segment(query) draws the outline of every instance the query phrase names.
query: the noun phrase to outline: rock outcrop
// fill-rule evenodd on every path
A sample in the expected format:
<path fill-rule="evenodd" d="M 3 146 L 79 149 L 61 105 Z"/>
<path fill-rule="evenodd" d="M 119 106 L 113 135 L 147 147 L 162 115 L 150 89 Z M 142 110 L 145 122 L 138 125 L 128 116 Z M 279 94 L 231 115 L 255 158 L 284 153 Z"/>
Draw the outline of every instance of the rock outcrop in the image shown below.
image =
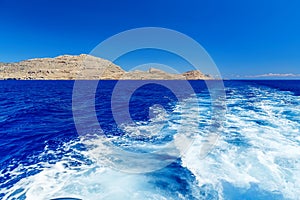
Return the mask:
<path fill-rule="evenodd" d="M 204 79 L 213 79 L 208 75 L 206 75 L 201 72 L 198 70 L 191 70 L 193 71 L 188 71 L 182 74 L 187 80 L 191 80 Z"/>
<path fill-rule="evenodd" d="M 186 78 L 181 74 L 174 74 L 168 73 L 164 71 L 155 68 L 151 68 L 147 71 L 143 71 L 137 70 L 125 73 L 121 78 L 121 79 L 126 80 L 126 79 L 133 80 L 150 80 L 148 79 L 155 80 L 183 80 Z"/>
<path fill-rule="evenodd" d="M 40 58 L 27 60 L 16 63 L 0 63 L 0 79 L 36 80 L 78 80 L 82 79 L 89 80 L 143 80 L 151 79 L 156 80 L 191 80 L 212 79 L 211 77 L 196 70 L 186 72 L 182 74 L 172 74 L 155 68 L 151 68 L 147 71 L 140 71 L 138 70 L 127 72 L 120 67 L 107 60 L 84 54 L 77 56 L 65 55 L 52 58 Z"/>

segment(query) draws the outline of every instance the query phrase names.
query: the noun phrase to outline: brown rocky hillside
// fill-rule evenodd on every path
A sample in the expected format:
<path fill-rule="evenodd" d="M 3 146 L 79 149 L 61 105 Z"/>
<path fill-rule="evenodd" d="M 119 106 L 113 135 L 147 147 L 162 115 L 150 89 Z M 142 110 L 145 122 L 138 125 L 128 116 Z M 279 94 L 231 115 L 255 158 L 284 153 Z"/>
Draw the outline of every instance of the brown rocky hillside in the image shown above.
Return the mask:
<path fill-rule="evenodd" d="M 191 80 L 212 79 L 211 77 L 196 70 L 186 72 L 182 74 L 172 74 L 155 68 L 151 68 L 147 71 L 139 71 L 139 70 L 128 72 L 125 71 L 120 67 L 110 62 L 110 61 L 88 55 L 82 54 L 78 56 L 65 55 L 52 58 L 39 58 L 27 60 L 15 63 L 0 63 L 0 79 L 34 80 L 76 80 L 80 79 L 93 80 L 134 80 L 145 80 L 149 79 L 158 80 Z"/>

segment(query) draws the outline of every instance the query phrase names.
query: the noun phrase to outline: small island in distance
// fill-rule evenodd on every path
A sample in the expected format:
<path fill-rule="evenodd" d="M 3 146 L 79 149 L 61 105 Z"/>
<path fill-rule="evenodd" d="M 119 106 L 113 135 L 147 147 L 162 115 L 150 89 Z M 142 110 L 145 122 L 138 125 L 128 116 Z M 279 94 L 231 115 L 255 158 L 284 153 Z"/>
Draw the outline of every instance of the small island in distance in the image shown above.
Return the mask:
<path fill-rule="evenodd" d="M 14 63 L 0 63 L 0 79 L 5 80 L 209 80 L 214 78 L 209 75 L 203 74 L 201 71 L 197 70 L 188 71 L 181 74 L 168 73 L 162 70 L 154 68 L 151 68 L 147 71 L 142 71 L 138 70 L 127 72 L 120 67 L 107 60 L 89 55 L 85 54 L 79 55 L 64 55 L 53 58 L 36 58 Z"/>

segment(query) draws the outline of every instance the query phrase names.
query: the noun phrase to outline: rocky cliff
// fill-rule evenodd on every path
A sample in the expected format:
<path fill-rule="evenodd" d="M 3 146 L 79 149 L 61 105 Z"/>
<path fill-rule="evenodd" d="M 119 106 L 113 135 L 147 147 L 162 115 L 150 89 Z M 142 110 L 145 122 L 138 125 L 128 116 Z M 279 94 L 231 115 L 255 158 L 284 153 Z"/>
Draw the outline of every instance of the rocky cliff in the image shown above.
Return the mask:
<path fill-rule="evenodd" d="M 127 72 L 120 67 L 110 62 L 110 61 L 88 55 L 82 54 L 78 56 L 65 55 L 52 58 L 42 58 L 26 60 L 16 63 L 0 63 L 0 79 L 36 80 L 77 80 L 81 79 L 92 80 L 143 80 L 149 79 L 158 80 L 191 80 L 212 79 L 211 77 L 196 70 L 186 72 L 182 74 L 172 74 L 155 68 L 151 68 L 147 71 L 139 71 L 139 70 Z"/>

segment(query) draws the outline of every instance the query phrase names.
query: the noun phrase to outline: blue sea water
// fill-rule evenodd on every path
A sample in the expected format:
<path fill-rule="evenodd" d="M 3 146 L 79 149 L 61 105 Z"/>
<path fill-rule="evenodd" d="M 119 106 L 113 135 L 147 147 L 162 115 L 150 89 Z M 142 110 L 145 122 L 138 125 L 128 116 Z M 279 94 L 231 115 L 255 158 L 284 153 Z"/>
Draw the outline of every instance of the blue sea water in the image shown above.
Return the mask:
<path fill-rule="evenodd" d="M 193 143 L 182 156 L 176 159 L 170 164 L 160 169 L 145 173 L 127 173 L 110 168 L 105 162 L 112 162 L 113 158 L 99 162 L 95 155 L 100 152 L 96 146 L 101 138 L 91 137 L 86 143 L 86 137 L 78 133 L 73 119 L 72 97 L 74 81 L 0 81 L 0 199 L 51 199 L 65 197 L 85 199 L 300 199 L 300 81 L 225 81 L 226 103 L 227 110 L 221 134 L 211 151 L 203 158 L 198 155 L 209 124 L 211 120 L 211 96 L 204 81 L 190 81 L 195 94 L 182 90 L 180 94 L 184 101 L 179 104 L 178 96 L 174 95 L 171 90 L 158 84 L 146 84 L 135 91 L 131 96 L 128 109 L 135 126 L 125 121 L 121 124 L 115 121 L 111 106 L 111 100 L 117 81 L 100 81 L 94 101 L 97 118 L 103 133 L 115 145 L 127 151 L 153 151 L 175 138 L 180 126 L 180 131 L 193 133 Z M 127 92 L 125 87 L 117 96 L 118 102 L 116 110 L 121 117 L 124 111 L 122 96 Z M 98 135 L 97 124 L 84 124 L 87 134 Z M 85 96 L 82 101 L 82 107 L 87 106 L 84 100 L 89 97 Z M 180 87 L 181 81 L 173 82 Z M 200 107 L 200 114 L 194 107 Z"/>

